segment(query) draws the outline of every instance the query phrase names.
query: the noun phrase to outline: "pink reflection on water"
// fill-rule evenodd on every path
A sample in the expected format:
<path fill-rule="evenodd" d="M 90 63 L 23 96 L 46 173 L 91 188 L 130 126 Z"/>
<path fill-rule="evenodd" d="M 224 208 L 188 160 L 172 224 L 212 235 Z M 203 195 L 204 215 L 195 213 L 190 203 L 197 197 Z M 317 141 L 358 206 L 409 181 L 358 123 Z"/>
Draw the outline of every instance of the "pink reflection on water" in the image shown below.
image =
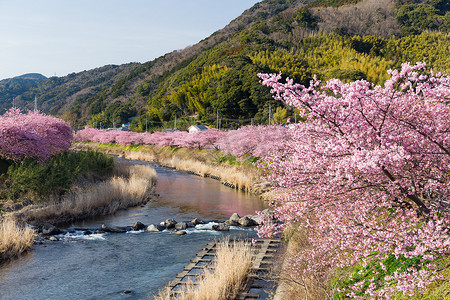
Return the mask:
<path fill-rule="evenodd" d="M 236 212 L 241 215 L 252 214 L 256 211 L 264 209 L 263 202 L 256 196 L 229 188 L 212 179 L 199 177 L 182 175 L 175 172 L 167 176 L 159 176 L 157 183 L 157 191 L 161 196 L 159 200 L 161 204 L 165 203 L 172 206 L 176 206 L 188 211 L 194 211 L 200 214 L 204 217 L 216 217 L 219 215 L 223 217 L 229 217 L 232 213 Z"/>

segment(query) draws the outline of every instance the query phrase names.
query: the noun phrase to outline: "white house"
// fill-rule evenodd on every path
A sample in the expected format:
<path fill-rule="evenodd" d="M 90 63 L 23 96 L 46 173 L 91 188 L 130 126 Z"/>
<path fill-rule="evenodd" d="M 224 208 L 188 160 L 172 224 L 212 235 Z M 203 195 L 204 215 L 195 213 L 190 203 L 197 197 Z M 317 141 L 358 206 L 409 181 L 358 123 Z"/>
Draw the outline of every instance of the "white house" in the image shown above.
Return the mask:
<path fill-rule="evenodd" d="M 201 131 L 205 131 L 209 129 L 210 128 L 204 125 L 191 125 L 188 129 L 189 133 L 199 132 Z"/>

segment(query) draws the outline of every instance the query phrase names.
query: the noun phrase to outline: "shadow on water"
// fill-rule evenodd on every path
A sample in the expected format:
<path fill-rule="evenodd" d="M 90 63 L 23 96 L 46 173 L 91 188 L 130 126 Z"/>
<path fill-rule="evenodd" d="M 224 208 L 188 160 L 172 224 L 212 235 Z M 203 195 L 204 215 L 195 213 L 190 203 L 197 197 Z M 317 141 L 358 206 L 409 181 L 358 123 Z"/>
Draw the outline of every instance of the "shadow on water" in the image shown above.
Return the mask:
<path fill-rule="evenodd" d="M 0 265 L 0 299 L 149 299 L 181 270 L 198 251 L 210 241 L 221 237 L 223 233 L 207 230 L 191 230 L 187 235 L 179 236 L 170 232 L 154 233 L 96 234 L 85 236 L 66 236 L 56 243 L 48 241 L 41 245 L 35 245 L 33 251 L 17 259 Z M 161 195 L 156 202 L 151 202 L 144 206 L 122 211 L 117 214 L 76 223 L 70 227 L 97 227 L 104 223 L 121 226 L 130 225 L 139 220 L 145 224 L 158 223 L 168 218 L 173 218 L 179 221 L 186 221 L 198 217 L 209 219 L 220 219 L 227 218 L 234 212 L 244 215 L 263 209 L 263 204 L 257 197 L 225 187 L 215 180 L 193 176 L 168 168 L 152 165 L 158 172 L 157 193 Z M 233 236 L 257 236 L 252 229 L 242 230 L 234 229 L 225 234 Z"/>

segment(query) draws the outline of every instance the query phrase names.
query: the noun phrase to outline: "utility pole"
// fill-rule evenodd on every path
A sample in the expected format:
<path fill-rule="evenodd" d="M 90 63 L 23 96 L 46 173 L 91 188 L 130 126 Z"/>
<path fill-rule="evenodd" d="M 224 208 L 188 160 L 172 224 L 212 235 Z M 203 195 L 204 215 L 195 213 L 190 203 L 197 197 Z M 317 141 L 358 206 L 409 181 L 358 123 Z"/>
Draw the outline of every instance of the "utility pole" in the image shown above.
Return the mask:
<path fill-rule="evenodd" d="M 35 95 L 34 104 L 34 111 L 37 112 L 37 98 Z"/>
<path fill-rule="evenodd" d="M 177 117 L 175 114 L 174 128 L 176 131 L 177 127 Z"/>
<path fill-rule="evenodd" d="M 146 114 L 146 132 L 148 132 L 148 117 Z"/>
<path fill-rule="evenodd" d="M 217 129 L 219 129 L 219 114 L 217 109 L 217 111 L 216 126 Z"/>
<path fill-rule="evenodd" d="M 269 106 L 269 125 L 271 125 L 271 121 L 272 117 L 271 114 L 272 116 L 271 105 L 270 103 Z"/>
<path fill-rule="evenodd" d="M 15 107 L 15 97 L 13 97 L 13 107 Z"/>
<path fill-rule="evenodd" d="M 253 126 L 253 118 L 251 118 L 251 126 Z"/>

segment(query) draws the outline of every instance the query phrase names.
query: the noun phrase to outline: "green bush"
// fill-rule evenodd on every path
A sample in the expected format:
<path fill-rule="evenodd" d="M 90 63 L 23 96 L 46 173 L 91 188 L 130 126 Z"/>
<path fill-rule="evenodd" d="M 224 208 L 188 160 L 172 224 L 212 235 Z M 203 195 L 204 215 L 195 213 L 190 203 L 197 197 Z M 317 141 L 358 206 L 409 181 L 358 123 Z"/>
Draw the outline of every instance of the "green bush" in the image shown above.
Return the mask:
<path fill-rule="evenodd" d="M 61 195 L 68 191 L 77 179 L 84 177 L 90 179 L 103 176 L 107 173 L 111 171 L 114 163 L 113 159 L 100 152 L 88 151 L 84 152 L 67 152 L 61 153 L 51 158 L 42 165 L 30 159 L 27 159 L 20 162 L 14 163 L 9 167 L 7 173 L 2 175 L 5 179 L 6 196 L 12 199 L 16 199 L 25 196 L 36 197 L 40 199 L 50 195 Z"/>
<path fill-rule="evenodd" d="M 380 263 L 380 262 L 373 261 L 366 266 L 355 266 L 349 279 L 339 280 L 336 283 L 340 290 L 339 294 L 335 295 L 335 299 L 345 299 L 348 292 L 352 291 L 351 286 L 363 281 L 362 290 L 356 293 L 357 296 L 362 297 L 368 296 L 365 293 L 371 281 L 374 283 L 377 289 L 384 285 L 386 276 L 392 276 L 395 272 L 400 273 L 404 272 L 409 268 L 416 268 L 417 270 L 428 267 L 425 265 L 432 263 L 431 261 L 426 261 L 423 267 L 421 263 L 421 257 L 406 258 L 402 255 L 397 257 L 394 255 L 390 255 Z M 395 279 L 391 279 L 390 282 L 394 283 Z"/>

